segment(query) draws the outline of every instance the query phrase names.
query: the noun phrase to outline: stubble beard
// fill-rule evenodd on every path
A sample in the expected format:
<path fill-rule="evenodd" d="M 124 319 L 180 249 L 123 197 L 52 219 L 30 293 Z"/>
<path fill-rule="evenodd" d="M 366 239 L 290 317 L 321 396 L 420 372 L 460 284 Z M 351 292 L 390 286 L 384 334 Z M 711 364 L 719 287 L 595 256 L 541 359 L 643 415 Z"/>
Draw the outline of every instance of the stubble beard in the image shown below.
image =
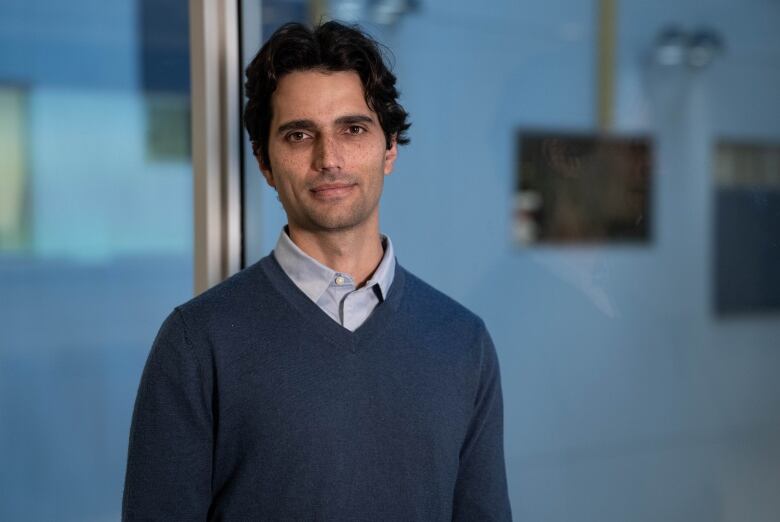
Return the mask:
<path fill-rule="evenodd" d="M 332 232 L 343 231 L 357 228 L 368 222 L 375 209 L 378 204 L 378 199 L 375 201 L 367 201 L 362 199 L 345 206 L 344 202 L 336 202 L 333 204 L 320 205 L 320 208 L 313 207 L 306 210 L 306 220 L 309 224 L 312 231 L 325 232 Z M 336 208 L 343 205 L 346 208 Z"/>
<path fill-rule="evenodd" d="M 362 225 L 368 223 L 377 209 L 382 190 L 380 185 L 378 194 L 371 196 L 360 192 L 345 200 L 328 202 L 312 200 L 310 205 L 300 209 L 295 220 L 298 226 L 309 231 L 326 233 L 344 231 L 358 228 Z M 359 192 L 363 186 L 357 185 L 352 189 Z M 288 221 L 292 218 L 288 212 Z"/>

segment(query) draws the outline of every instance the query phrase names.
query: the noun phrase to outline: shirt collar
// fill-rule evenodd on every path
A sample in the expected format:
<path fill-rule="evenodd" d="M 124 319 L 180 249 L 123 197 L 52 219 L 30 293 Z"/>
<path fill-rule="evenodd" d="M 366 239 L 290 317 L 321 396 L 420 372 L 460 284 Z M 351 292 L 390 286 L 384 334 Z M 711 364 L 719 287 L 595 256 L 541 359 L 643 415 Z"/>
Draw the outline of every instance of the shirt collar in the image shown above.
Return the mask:
<path fill-rule="evenodd" d="M 333 281 L 338 272 L 324 265 L 304 252 L 292 241 L 284 227 L 280 234 L 273 252 L 277 261 L 288 276 L 310 299 L 317 302 Z M 378 266 L 363 288 L 369 288 L 377 284 L 381 300 L 385 299 L 394 278 L 396 262 L 392 243 L 388 236 L 380 235 L 384 251 L 383 257 Z"/>

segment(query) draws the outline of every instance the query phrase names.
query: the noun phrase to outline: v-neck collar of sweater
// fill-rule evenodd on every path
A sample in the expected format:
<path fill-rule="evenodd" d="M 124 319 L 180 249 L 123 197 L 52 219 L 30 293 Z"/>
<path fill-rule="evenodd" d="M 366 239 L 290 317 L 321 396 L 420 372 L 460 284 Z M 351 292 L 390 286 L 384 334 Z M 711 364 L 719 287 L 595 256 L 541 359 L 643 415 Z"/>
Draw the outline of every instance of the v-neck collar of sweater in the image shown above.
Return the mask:
<path fill-rule="evenodd" d="M 358 344 L 367 342 L 387 326 L 388 322 L 392 319 L 392 314 L 398 310 L 405 285 L 405 270 L 396 263 L 396 267 L 393 282 L 386 297 L 373 311 L 366 321 L 353 332 L 337 323 L 315 303 L 299 288 L 294 283 L 281 267 L 273 255 L 268 255 L 259 262 L 260 266 L 272 285 L 288 303 L 292 305 L 301 316 L 304 322 L 335 344 L 342 346 L 348 346 L 354 352 Z"/>

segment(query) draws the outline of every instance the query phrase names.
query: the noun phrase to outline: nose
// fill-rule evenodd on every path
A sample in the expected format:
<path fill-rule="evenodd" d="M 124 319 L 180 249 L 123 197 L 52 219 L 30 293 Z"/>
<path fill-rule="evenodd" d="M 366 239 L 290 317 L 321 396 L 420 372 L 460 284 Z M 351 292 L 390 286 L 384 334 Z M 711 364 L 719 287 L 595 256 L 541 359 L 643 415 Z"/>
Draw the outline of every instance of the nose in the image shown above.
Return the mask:
<path fill-rule="evenodd" d="M 343 167 L 341 150 L 338 141 L 334 136 L 326 135 L 321 135 L 318 140 L 314 158 L 314 169 L 323 172 L 340 170 Z"/>

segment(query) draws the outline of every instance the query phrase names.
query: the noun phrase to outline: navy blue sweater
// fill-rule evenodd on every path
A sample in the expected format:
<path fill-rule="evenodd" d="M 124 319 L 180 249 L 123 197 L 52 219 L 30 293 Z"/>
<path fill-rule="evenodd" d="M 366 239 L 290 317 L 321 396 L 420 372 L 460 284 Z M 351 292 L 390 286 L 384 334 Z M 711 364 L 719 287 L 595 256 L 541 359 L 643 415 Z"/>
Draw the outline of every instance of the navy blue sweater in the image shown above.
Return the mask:
<path fill-rule="evenodd" d="M 398 266 L 389 294 L 362 326 L 352 333 L 335 322 L 301 292 L 270 255 L 240 273 L 174 310 L 161 327 L 143 372 L 132 420 L 123 506 L 123 520 L 264 520 L 381 521 L 510 520 L 503 452 L 502 401 L 496 351 L 480 318 Z"/>

